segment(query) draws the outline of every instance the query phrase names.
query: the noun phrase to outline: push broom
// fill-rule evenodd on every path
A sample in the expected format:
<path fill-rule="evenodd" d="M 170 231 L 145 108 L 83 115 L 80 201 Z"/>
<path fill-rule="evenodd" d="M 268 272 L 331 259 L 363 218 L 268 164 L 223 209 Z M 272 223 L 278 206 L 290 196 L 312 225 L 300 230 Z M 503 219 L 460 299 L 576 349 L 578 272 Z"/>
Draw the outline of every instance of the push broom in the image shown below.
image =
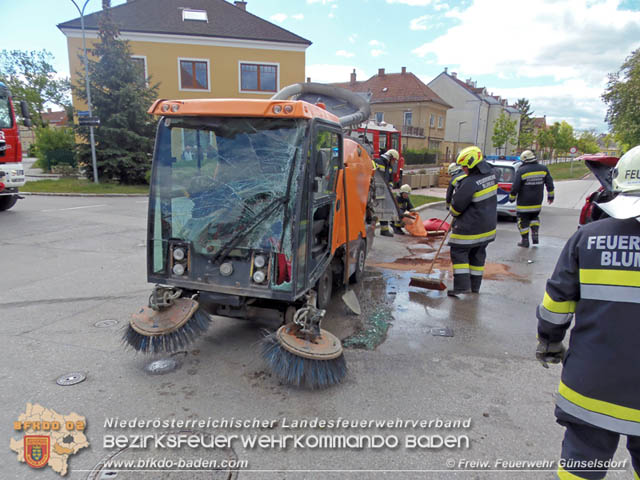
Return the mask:
<path fill-rule="evenodd" d="M 429 278 L 433 270 L 434 265 L 438 258 L 441 250 L 445 242 L 451 229 L 448 229 L 445 233 L 437 251 L 432 261 L 429 269 L 427 273 L 427 278 L 421 277 L 411 277 L 410 286 L 416 286 L 427 289 L 436 290 L 446 290 L 446 286 L 440 277 L 436 278 Z M 449 216 L 448 214 L 440 225 L 442 226 Z"/>

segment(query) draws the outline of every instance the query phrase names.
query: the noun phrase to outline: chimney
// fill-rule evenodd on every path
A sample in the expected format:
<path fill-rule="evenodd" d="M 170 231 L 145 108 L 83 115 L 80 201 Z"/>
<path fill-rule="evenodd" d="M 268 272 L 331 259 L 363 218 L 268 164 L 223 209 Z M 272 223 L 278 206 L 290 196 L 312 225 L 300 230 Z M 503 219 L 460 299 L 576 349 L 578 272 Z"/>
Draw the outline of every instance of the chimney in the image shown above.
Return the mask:
<path fill-rule="evenodd" d="M 444 67 L 444 72 L 445 74 L 448 73 L 448 67 Z"/>
<path fill-rule="evenodd" d="M 51 113 L 52 111 L 52 109 L 51 108 L 47 108 L 47 113 Z"/>
<path fill-rule="evenodd" d="M 356 69 L 354 68 L 352 73 L 350 75 L 350 84 L 352 85 L 356 83 Z"/>
<path fill-rule="evenodd" d="M 406 74 L 406 67 L 402 67 L 401 69 L 401 73 L 404 74 Z"/>
<path fill-rule="evenodd" d="M 457 79 L 457 72 L 452 72 L 451 75 L 453 78 Z"/>
<path fill-rule="evenodd" d="M 469 78 L 465 80 L 465 83 L 470 86 L 472 85 L 471 78 Z"/>
<path fill-rule="evenodd" d="M 384 76 L 385 74 L 385 69 L 383 68 L 379 68 L 378 71 L 378 76 Z"/>
<path fill-rule="evenodd" d="M 239 0 L 235 0 L 237 1 L 234 1 L 234 5 L 239 8 L 246 11 L 246 7 L 247 3 L 246 1 Z"/>
<path fill-rule="evenodd" d="M 311 83 L 311 77 L 307 77 L 306 81 L 308 82 L 306 83 Z"/>

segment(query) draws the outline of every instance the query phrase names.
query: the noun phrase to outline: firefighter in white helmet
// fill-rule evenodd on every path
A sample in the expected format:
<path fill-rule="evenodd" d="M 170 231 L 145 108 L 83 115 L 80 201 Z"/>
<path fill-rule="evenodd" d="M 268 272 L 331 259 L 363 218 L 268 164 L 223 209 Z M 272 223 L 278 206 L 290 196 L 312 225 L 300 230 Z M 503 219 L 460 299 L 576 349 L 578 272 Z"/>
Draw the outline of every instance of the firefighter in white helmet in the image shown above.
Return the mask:
<path fill-rule="evenodd" d="M 400 189 L 400 193 L 396 197 L 396 201 L 401 217 L 405 216 L 415 208 L 410 199 L 411 187 L 407 184 L 403 184 Z M 403 224 L 402 220 L 395 223 L 393 227 L 394 232 L 398 234 L 404 235 L 404 231 L 402 230 Z"/>
<path fill-rule="evenodd" d="M 580 228 L 568 241 L 559 258 L 553 274 L 547 283 L 544 298 L 537 310 L 539 343 L 535 355 L 542 364 L 564 362 L 555 411 L 558 423 L 566 428 L 562 449 L 562 462 L 557 475 L 562 479 L 603 479 L 606 473 L 606 461 L 613 457 L 621 434 L 626 435 L 636 479 L 640 477 L 640 367 L 640 330 L 638 324 L 640 320 L 640 146 L 635 146 L 620 159 L 613 173 L 613 190 L 619 194 L 612 200 L 598 205 L 612 218 L 602 219 Z M 562 342 L 573 320 L 575 324 L 566 353 Z"/>
<path fill-rule="evenodd" d="M 449 209 L 453 195 L 454 190 L 458 182 L 463 179 L 467 177 L 466 173 L 463 171 L 462 167 L 455 162 L 451 162 L 447 170 L 451 178 L 447 189 L 446 196 L 446 208 Z"/>
<path fill-rule="evenodd" d="M 399 154 L 397 150 L 393 149 L 389 149 L 374 161 L 377 169 L 382 175 L 389 186 L 392 187 L 393 181 L 393 176 L 395 168 L 399 159 Z M 389 222 L 385 221 L 380 221 L 380 235 L 392 237 L 394 236 L 389 227 Z"/>

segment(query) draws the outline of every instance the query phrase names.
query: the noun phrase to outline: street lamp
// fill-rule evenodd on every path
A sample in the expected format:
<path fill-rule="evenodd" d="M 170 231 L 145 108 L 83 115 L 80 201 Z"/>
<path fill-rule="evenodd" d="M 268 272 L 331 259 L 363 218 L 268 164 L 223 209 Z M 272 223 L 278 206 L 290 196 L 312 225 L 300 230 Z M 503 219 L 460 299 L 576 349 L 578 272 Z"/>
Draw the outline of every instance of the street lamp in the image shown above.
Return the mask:
<path fill-rule="evenodd" d="M 84 12 L 89 0 L 86 0 L 81 10 L 75 0 L 71 0 L 71 1 L 77 9 L 80 14 L 82 35 L 83 55 L 85 71 L 85 78 L 89 116 L 92 117 L 92 109 L 90 89 L 87 52 L 86 47 L 86 42 L 84 20 Z M 95 183 L 99 183 L 95 147 L 95 143 L 93 125 L 89 126 L 90 132 L 90 139 L 92 158 L 93 174 Z"/>

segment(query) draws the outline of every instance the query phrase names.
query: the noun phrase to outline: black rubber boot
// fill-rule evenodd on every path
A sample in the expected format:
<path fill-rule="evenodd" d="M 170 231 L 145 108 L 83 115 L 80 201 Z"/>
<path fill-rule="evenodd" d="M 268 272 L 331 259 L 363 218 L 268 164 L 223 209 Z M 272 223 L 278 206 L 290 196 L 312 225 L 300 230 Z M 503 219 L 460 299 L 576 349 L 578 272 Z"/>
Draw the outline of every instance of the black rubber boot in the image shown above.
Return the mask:
<path fill-rule="evenodd" d="M 393 237 L 394 235 L 388 228 L 384 230 L 381 230 L 379 235 L 389 237 Z"/>
<path fill-rule="evenodd" d="M 532 243 L 533 245 L 537 245 L 539 242 L 539 233 L 537 228 L 532 228 L 531 231 Z"/>
<path fill-rule="evenodd" d="M 516 245 L 520 246 L 518 247 L 529 248 L 530 244 L 529 243 L 529 239 L 528 234 L 526 235 L 522 235 L 522 240 Z"/>
<path fill-rule="evenodd" d="M 397 226 L 393 226 L 393 231 L 395 234 L 404 235 L 406 235 L 405 234 L 401 227 Z"/>
<path fill-rule="evenodd" d="M 479 293 L 480 288 L 482 281 L 482 276 L 480 276 L 472 275 L 470 281 L 471 279 L 471 292 L 474 293 Z"/>

